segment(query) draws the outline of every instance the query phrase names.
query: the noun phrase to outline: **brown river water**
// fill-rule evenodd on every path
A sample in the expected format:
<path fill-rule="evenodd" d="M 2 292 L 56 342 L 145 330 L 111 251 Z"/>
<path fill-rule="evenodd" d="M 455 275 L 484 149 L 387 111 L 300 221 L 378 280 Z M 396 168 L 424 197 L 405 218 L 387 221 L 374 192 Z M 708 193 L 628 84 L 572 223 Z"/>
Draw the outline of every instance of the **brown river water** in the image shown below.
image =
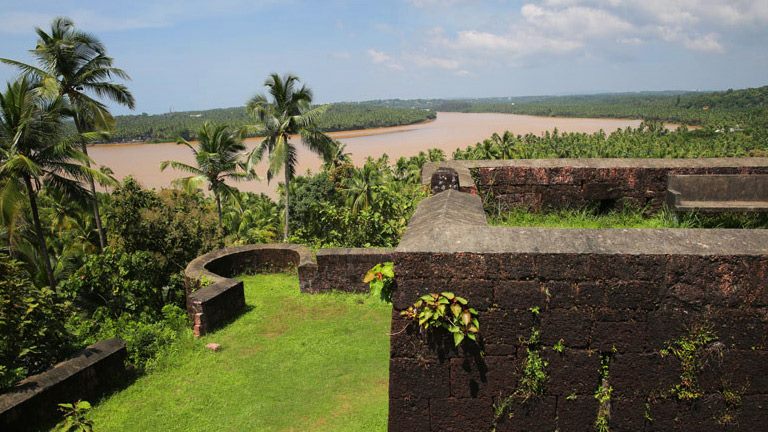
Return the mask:
<path fill-rule="evenodd" d="M 491 136 L 494 132 L 501 133 L 508 130 L 516 134 L 542 134 L 555 128 L 563 132 L 583 132 L 590 133 L 602 130 L 609 132 L 629 126 L 637 127 L 641 120 L 619 119 L 566 118 L 487 113 L 458 113 L 440 112 L 434 121 L 412 125 L 330 133 L 333 137 L 346 144 L 346 152 L 352 153 L 352 158 L 357 166 L 369 156 L 378 157 L 386 153 L 393 162 L 401 156 L 411 156 L 430 148 L 439 148 L 445 151 L 448 158 L 456 148 L 465 148 Z M 187 175 L 169 168 L 162 172 L 158 169 L 163 160 L 176 160 L 188 163 L 193 163 L 193 155 L 187 147 L 169 143 L 125 143 L 121 144 L 101 144 L 90 146 L 89 153 L 97 165 L 104 165 L 111 168 L 118 179 L 132 174 L 144 187 L 157 188 L 168 187 L 173 179 Z M 309 170 L 317 172 L 321 166 L 321 160 L 296 140 L 298 151 L 297 173 L 302 174 Z M 244 182 L 236 185 L 241 191 L 262 192 L 275 198 L 277 182 L 275 178 L 269 185 L 265 180 Z M 251 137 L 245 141 L 250 149 L 261 140 Z M 262 165 L 256 169 L 260 176 L 265 177 L 266 168 Z M 282 172 L 277 177 L 282 180 Z"/>

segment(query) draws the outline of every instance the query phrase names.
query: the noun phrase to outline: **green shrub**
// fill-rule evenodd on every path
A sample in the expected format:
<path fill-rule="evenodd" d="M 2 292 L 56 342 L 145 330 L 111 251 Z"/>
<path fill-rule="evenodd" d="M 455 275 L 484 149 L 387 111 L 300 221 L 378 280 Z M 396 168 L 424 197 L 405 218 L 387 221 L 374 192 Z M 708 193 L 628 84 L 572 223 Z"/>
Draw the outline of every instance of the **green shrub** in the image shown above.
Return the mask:
<path fill-rule="evenodd" d="M 46 287 L 37 288 L 30 280 L 28 273 L 23 269 L 22 264 L 3 254 L 0 257 L 0 388 L 8 388 L 28 375 L 41 372 L 60 359 L 70 351 L 70 337 L 63 324 L 70 311 L 69 303 L 59 298 L 56 293 Z"/>
<path fill-rule="evenodd" d="M 107 247 L 101 255 L 89 255 L 83 266 L 62 283 L 62 291 L 67 293 L 82 307 L 87 311 L 93 311 L 100 307 L 106 307 L 113 318 L 125 313 L 139 314 L 146 313 L 155 316 L 159 316 L 164 305 L 169 304 L 183 305 L 185 293 L 182 278 L 176 274 L 166 275 L 167 268 L 153 253 L 146 251 L 127 252 L 119 248 Z"/>
<path fill-rule="evenodd" d="M 125 341 L 128 354 L 128 362 L 140 372 L 153 369 L 162 355 L 170 350 L 177 341 L 192 334 L 188 330 L 188 322 L 186 312 L 177 306 L 173 305 L 167 305 L 162 308 L 161 318 L 157 319 L 147 314 L 133 314 L 125 313 L 116 318 L 112 317 L 110 312 L 101 307 L 89 318 L 78 317 L 71 320 L 70 325 L 78 336 L 84 345 L 93 343 L 97 341 L 116 337 Z"/>

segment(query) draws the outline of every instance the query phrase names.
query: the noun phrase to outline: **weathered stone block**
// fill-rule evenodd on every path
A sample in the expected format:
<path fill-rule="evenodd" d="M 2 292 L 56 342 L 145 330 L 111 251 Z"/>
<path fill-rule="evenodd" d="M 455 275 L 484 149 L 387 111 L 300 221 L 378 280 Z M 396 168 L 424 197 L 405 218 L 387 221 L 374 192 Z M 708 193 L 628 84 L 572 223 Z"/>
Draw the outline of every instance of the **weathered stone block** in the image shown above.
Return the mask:
<path fill-rule="evenodd" d="M 400 399 L 419 398 L 445 398 L 450 396 L 450 366 L 448 362 L 443 363 L 404 358 L 390 360 L 390 398 Z"/>
<path fill-rule="evenodd" d="M 491 398 L 500 394 L 511 394 L 516 388 L 519 378 L 520 360 L 513 356 L 487 356 L 481 357 L 472 357 L 454 358 L 450 359 L 451 367 L 451 396 L 457 398 Z"/>
<path fill-rule="evenodd" d="M 486 430 L 490 428 L 493 416 L 492 399 L 488 398 L 481 398 L 475 399 L 471 398 L 465 399 L 448 398 L 444 399 L 434 399 L 430 400 L 430 408 L 431 430 L 437 432 L 450 431 L 463 432 L 469 429 Z"/>
<path fill-rule="evenodd" d="M 541 313 L 541 338 L 543 343 L 550 346 L 562 339 L 566 346 L 576 348 L 585 348 L 589 345 L 590 339 L 590 333 L 593 321 L 590 309 L 551 309 Z"/>
<path fill-rule="evenodd" d="M 600 355 L 592 351 L 573 349 L 566 349 L 561 353 L 554 352 L 549 345 L 547 349 L 543 354 L 543 358 L 549 363 L 546 369 L 549 378 L 546 384 L 547 395 L 558 395 L 564 397 L 571 394 L 583 394 L 594 395 L 599 377 Z"/>

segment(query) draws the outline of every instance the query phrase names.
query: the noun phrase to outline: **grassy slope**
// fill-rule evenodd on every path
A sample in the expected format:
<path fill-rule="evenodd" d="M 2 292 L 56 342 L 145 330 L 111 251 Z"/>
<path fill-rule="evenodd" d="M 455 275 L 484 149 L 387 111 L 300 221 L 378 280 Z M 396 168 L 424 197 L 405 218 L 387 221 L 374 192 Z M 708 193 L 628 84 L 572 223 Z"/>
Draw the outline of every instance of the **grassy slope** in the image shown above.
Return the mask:
<path fill-rule="evenodd" d="M 382 431 L 386 429 L 387 417 L 390 307 L 366 296 L 341 294 L 299 295 L 297 277 L 287 275 L 258 275 L 245 277 L 246 301 L 251 309 L 230 325 L 197 341 L 190 340 L 169 357 L 161 367 L 98 405 L 93 412 L 96 429 L 102 431 L 244 431 Z M 203 348 L 209 342 L 221 343 L 222 351 L 215 353 Z"/>

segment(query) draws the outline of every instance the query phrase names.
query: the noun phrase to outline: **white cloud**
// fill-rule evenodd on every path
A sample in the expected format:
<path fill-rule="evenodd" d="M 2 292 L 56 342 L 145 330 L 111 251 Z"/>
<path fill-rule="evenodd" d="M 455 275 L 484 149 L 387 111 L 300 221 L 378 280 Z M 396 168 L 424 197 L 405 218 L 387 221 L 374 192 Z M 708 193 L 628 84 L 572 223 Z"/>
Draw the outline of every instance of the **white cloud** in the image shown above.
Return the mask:
<path fill-rule="evenodd" d="M 367 53 L 372 62 L 376 64 L 381 64 L 391 69 L 396 70 L 402 70 L 404 69 L 402 65 L 394 60 L 391 56 L 381 51 L 373 49 L 368 49 Z"/>
<path fill-rule="evenodd" d="M 426 68 L 435 68 L 447 70 L 458 70 L 461 64 L 458 60 L 441 57 L 434 57 L 419 55 L 409 55 L 405 58 L 411 63 L 419 67 Z"/>
<path fill-rule="evenodd" d="M 548 9 L 532 4 L 525 4 L 521 9 L 522 16 L 528 23 L 546 32 L 552 32 L 570 35 L 574 35 L 579 38 L 608 35 L 634 31 L 633 25 L 605 10 L 578 6 L 574 6 L 563 9 Z"/>
<path fill-rule="evenodd" d="M 449 41 L 449 46 L 454 49 L 465 50 L 480 50 L 501 52 L 515 56 L 521 56 L 540 52 L 561 53 L 575 50 L 583 46 L 580 42 L 559 37 L 545 35 L 535 32 L 525 32 L 521 31 L 508 35 L 500 35 L 487 32 L 471 31 L 461 31 L 453 41 Z"/>
<path fill-rule="evenodd" d="M 373 49 L 368 49 L 367 53 L 371 59 L 372 62 L 377 64 L 386 62 L 391 61 L 391 57 L 383 52 Z"/>
<path fill-rule="evenodd" d="M 684 46 L 690 49 L 698 51 L 716 53 L 721 53 L 725 51 L 725 49 L 719 41 L 718 35 L 710 33 L 705 35 L 697 36 L 686 36 L 683 41 Z"/>

